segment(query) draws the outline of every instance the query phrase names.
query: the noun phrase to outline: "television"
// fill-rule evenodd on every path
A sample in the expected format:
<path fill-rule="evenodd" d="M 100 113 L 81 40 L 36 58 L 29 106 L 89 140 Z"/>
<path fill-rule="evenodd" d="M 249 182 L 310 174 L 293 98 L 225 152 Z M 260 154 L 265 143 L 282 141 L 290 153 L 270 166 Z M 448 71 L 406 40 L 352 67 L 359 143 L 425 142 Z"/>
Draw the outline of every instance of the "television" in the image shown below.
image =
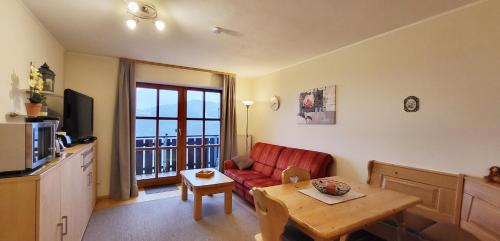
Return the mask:
<path fill-rule="evenodd" d="M 71 139 L 75 143 L 84 143 L 92 141 L 96 138 L 92 136 L 93 134 L 93 98 L 83 94 L 70 89 L 64 89 L 64 104 L 63 125 L 63 129 L 66 133 Z"/>

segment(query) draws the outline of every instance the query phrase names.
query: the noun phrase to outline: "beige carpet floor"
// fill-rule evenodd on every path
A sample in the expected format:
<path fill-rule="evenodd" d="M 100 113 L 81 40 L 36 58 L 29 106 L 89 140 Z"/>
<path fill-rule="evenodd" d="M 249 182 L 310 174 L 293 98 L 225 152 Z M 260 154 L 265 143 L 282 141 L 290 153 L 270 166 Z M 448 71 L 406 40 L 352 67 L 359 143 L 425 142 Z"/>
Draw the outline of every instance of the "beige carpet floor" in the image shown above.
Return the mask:
<path fill-rule="evenodd" d="M 193 218 L 193 196 L 189 195 L 188 201 L 184 202 L 178 197 L 167 198 L 106 209 L 98 210 L 93 213 L 82 241 L 227 241 L 253 241 L 255 234 L 259 232 L 259 224 L 254 212 L 238 200 L 233 200 L 233 213 L 229 215 L 224 214 L 223 195 L 219 194 L 212 197 L 203 197 L 203 219 L 197 222 Z"/>

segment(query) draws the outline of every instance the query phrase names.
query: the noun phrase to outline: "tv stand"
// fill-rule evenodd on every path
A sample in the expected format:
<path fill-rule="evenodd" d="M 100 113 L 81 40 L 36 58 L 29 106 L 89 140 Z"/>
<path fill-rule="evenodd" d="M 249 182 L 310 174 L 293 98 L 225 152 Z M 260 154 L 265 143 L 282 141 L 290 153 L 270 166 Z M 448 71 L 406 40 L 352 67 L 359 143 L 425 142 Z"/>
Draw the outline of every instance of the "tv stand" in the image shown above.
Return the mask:
<path fill-rule="evenodd" d="M 97 137 L 93 136 L 88 136 L 86 137 L 82 137 L 78 138 L 77 143 L 82 144 L 86 144 L 94 142 L 96 139 L 97 141 Z"/>

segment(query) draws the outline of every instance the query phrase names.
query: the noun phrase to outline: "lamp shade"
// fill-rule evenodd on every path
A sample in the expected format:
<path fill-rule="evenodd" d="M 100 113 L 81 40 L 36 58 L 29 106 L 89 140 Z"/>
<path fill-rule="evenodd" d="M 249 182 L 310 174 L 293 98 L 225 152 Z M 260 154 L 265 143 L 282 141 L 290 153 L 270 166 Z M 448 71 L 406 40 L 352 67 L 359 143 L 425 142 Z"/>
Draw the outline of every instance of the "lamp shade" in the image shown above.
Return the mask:
<path fill-rule="evenodd" d="M 250 100 L 242 100 L 243 105 L 248 106 L 252 106 L 254 103 L 254 101 Z"/>

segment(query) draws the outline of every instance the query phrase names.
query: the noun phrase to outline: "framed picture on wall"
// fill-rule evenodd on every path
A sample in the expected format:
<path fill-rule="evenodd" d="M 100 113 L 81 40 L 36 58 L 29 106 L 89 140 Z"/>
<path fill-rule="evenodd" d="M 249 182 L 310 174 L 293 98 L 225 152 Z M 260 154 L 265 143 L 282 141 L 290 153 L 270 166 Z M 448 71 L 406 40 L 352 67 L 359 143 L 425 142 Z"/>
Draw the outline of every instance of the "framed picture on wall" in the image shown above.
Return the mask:
<path fill-rule="evenodd" d="M 336 85 L 327 86 L 311 89 L 299 93 L 298 104 L 297 124 L 324 124 L 331 125 L 336 124 Z"/>

